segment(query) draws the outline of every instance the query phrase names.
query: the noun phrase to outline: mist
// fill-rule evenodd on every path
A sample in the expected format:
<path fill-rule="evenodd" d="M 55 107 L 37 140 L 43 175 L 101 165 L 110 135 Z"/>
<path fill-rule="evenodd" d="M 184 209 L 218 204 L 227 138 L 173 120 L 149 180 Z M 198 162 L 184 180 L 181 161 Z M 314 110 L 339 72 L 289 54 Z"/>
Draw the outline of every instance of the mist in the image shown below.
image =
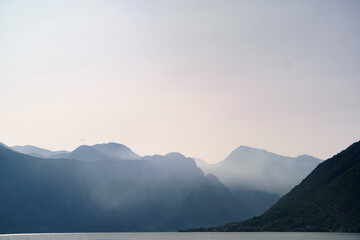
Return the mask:
<path fill-rule="evenodd" d="M 2 184 L 0 191 L 2 197 L 0 201 L 1 223 L 0 232 L 25 232 L 34 231 L 38 232 L 119 231 L 175 231 L 201 225 L 208 226 L 222 224 L 227 222 L 244 220 L 254 215 L 252 210 L 232 194 L 230 190 L 214 176 L 205 176 L 201 169 L 197 168 L 194 159 L 186 157 L 179 153 L 170 153 L 163 156 L 159 155 L 140 157 L 124 145 L 112 143 L 89 146 L 81 146 L 70 153 L 66 153 L 69 158 L 41 158 L 19 153 L 4 147 L 0 146 L 0 180 Z M 34 151 L 44 152 L 44 149 L 33 147 L 22 148 L 17 145 L 16 149 Z M 133 159 L 123 159 L 122 156 L 129 155 L 138 157 Z M 101 149 L 102 155 L 93 154 L 95 149 Z M 77 155 L 78 159 L 70 158 Z M 121 157 L 115 158 L 115 153 Z M 93 157 L 86 161 L 89 156 Z"/>
<path fill-rule="evenodd" d="M 199 162 L 199 166 L 207 173 L 212 173 L 215 175 L 232 190 L 250 190 L 263 191 L 277 194 L 281 196 L 285 194 L 302 181 L 322 160 L 306 155 L 302 155 L 298 157 L 288 157 L 268 152 L 269 151 L 243 146 L 241 146 L 236 149 L 224 160 L 216 164 L 206 164 Z"/>

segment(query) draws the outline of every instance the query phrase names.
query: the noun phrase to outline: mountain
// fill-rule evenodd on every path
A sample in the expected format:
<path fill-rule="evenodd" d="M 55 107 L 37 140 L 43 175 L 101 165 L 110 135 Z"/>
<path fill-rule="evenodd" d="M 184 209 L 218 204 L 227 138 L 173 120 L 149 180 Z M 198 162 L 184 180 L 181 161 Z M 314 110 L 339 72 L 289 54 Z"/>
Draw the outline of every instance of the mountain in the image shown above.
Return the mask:
<path fill-rule="evenodd" d="M 333 231 L 360 232 L 360 141 L 353 144 L 345 150 L 320 164 L 297 186 L 284 196 L 272 207 L 262 215 L 241 223 L 233 223 L 222 226 L 209 228 L 197 229 L 203 231 Z"/>
<path fill-rule="evenodd" d="M 190 181 L 195 179 L 195 178 L 203 175 L 203 172 L 197 167 L 195 162 L 192 158 L 188 158 L 179 153 L 174 152 L 165 155 L 165 156 L 158 155 L 148 156 L 143 156 L 143 160 L 147 161 L 153 165 L 160 169 L 166 174 L 182 178 Z"/>
<path fill-rule="evenodd" d="M 98 144 L 91 146 L 93 147 L 102 153 L 110 157 L 118 159 L 137 160 L 141 159 L 141 156 L 140 156 L 132 151 L 132 150 L 124 145 L 112 142 L 105 144 Z"/>
<path fill-rule="evenodd" d="M 83 145 L 76 148 L 76 149 L 65 156 L 63 155 L 59 155 L 62 157 L 64 157 L 70 159 L 74 159 L 84 161 L 93 161 L 112 160 L 116 160 L 116 158 L 113 158 L 103 153 L 92 146 Z M 54 157 L 58 158 L 60 156 L 58 155 Z"/>
<path fill-rule="evenodd" d="M 73 159 L 44 159 L 22 154 L 0 146 L 0 233 L 43 232 L 102 232 L 115 231 L 173 231 L 183 228 L 189 228 L 222 224 L 232 221 L 241 221 L 250 217 L 251 213 L 243 203 L 234 197 L 227 187 L 222 184 L 216 177 L 209 174 L 205 176 L 196 166 L 194 160 L 177 153 L 173 153 L 162 156 L 150 156 L 136 161 L 130 160 L 111 160 L 81 161 Z M 94 147 L 90 147 L 90 151 L 97 150 L 96 154 L 102 152 Z M 88 151 L 87 147 L 83 147 L 79 150 Z"/>
<path fill-rule="evenodd" d="M 173 218 L 168 224 L 172 227 L 179 225 L 185 228 L 190 225 L 198 225 L 198 222 L 205 222 L 210 226 L 212 222 L 219 221 L 225 221 L 230 218 L 239 218 L 246 219 L 253 215 L 252 211 L 242 202 L 235 198 L 226 186 L 219 181 L 215 176 L 209 174 L 204 178 L 203 172 L 197 167 L 195 162 L 192 158 L 188 158 L 179 153 L 174 152 L 164 155 L 144 156 L 143 159 L 159 169 L 165 174 L 166 182 L 169 188 L 174 190 L 174 196 L 177 196 L 169 202 L 175 202 L 179 199 L 183 199 Z M 187 189 L 191 189 L 184 198 L 179 195 L 178 189 Z"/>
<path fill-rule="evenodd" d="M 280 199 L 280 197 L 278 194 L 270 193 L 264 191 L 256 190 L 248 188 L 249 187 L 244 188 L 241 181 L 237 182 L 232 182 L 232 184 L 226 186 L 230 189 L 233 196 L 240 201 L 246 205 L 252 213 L 253 216 L 258 216 L 262 214 Z M 213 169 L 218 164 L 209 164 L 205 161 L 201 159 L 194 158 L 196 165 L 205 172 L 210 170 L 208 169 Z M 238 177 L 235 174 L 234 178 Z"/>
<path fill-rule="evenodd" d="M 280 197 L 279 195 L 252 188 L 248 186 L 244 188 L 243 181 L 240 175 L 238 176 L 235 170 L 232 176 L 226 174 L 224 179 L 223 169 L 232 161 L 239 165 L 242 162 L 231 158 L 237 154 L 235 150 L 224 162 L 227 164 L 217 164 L 211 165 L 196 158 L 194 164 L 194 159 L 185 157 L 179 153 L 170 153 L 164 156 L 157 155 L 151 156 L 146 156 L 142 158 L 124 145 L 110 142 L 105 144 L 97 144 L 92 146 L 82 145 L 71 152 L 61 151 L 54 152 L 44 149 L 31 146 L 14 146 L 13 149 L 36 157 L 47 158 L 57 158 L 74 159 L 88 162 L 109 160 L 113 161 L 136 160 L 142 159 L 150 163 L 166 175 L 170 175 L 174 178 L 177 177 L 185 181 L 198 181 L 198 178 L 204 177 L 200 169 L 196 167 L 196 164 L 202 168 L 204 171 L 223 179 L 218 180 L 225 183 L 224 187 L 230 189 L 230 194 L 236 201 L 241 202 L 243 208 L 241 217 L 259 216 L 276 202 Z M 232 165 L 231 170 L 241 169 L 241 167 Z M 233 181 L 226 181 L 227 177 L 231 177 Z M 256 179 L 259 176 L 252 176 Z M 207 171 L 210 169 L 215 171 Z M 307 160 L 305 156 L 304 161 Z"/>
<path fill-rule="evenodd" d="M 208 174 L 206 177 L 206 183 L 198 184 L 200 183 L 195 184 L 190 182 L 188 183 L 193 185 L 192 189 L 185 197 L 177 211 L 176 217 L 171 222 L 174 226 L 181 225 L 181 229 L 186 229 L 188 225 L 199 226 L 199 222 L 206 222 L 208 226 L 214 225 L 212 222 L 226 221 L 226 219 L 235 218 L 247 219 L 253 215 L 244 203 L 235 198 L 226 186 L 221 183 L 214 175 Z"/>
<path fill-rule="evenodd" d="M 197 166 L 201 168 L 206 173 L 210 173 L 218 177 L 220 181 L 226 185 L 237 199 L 245 204 L 253 212 L 254 216 L 258 216 L 262 214 L 280 199 L 280 196 L 288 192 L 291 188 L 300 183 L 302 179 L 314 169 L 322 160 L 306 155 L 302 155 L 296 158 L 286 157 L 263 150 L 244 146 L 240 146 L 232 152 L 226 159 L 219 163 L 215 164 L 208 164 L 202 160 L 196 159 Z"/>
<path fill-rule="evenodd" d="M 252 213 L 252 216 L 258 216 L 265 212 L 267 210 L 273 205 L 280 199 L 280 196 L 276 194 L 263 191 L 252 190 L 238 189 L 230 189 L 232 195 L 250 209 Z"/>
<path fill-rule="evenodd" d="M 24 146 L 12 146 L 11 149 L 21 153 L 33 156 L 38 157 L 44 158 L 53 156 L 59 154 L 64 154 L 69 152 L 65 151 L 56 151 L 54 152 L 46 149 L 40 148 L 34 146 L 28 145 Z"/>
<path fill-rule="evenodd" d="M 56 154 L 49 157 L 53 158 L 63 158 L 80 160 L 85 161 L 89 161 L 112 160 L 138 160 L 142 158 L 135 153 L 129 148 L 124 145 L 116 143 L 110 142 L 112 143 L 101 144 L 97 144 L 92 146 L 84 145 L 80 146 L 73 151 L 69 153 L 64 153 Z"/>
<path fill-rule="evenodd" d="M 214 174 L 227 186 L 232 190 L 236 191 L 240 190 L 257 191 L 272 193 L 283 195 L 303 180 L 322 160 L 307 155 L 303 155 L 295 158 L 282 156 L 277 154 L 271 153 L 265 150 L 257 149 L 244 146 L 240 146 L 232 152 L 226 159 L 219 163 L 208 165 L 201 164 L 200 166 L 204 172 Z"/>

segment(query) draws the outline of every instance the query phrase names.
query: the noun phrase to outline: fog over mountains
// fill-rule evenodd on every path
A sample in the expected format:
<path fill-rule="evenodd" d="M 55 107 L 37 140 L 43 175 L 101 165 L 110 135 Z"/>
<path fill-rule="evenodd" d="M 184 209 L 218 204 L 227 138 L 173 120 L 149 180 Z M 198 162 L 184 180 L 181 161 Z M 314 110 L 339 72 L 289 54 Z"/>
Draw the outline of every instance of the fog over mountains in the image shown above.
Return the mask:
<path fill-rule="evenodd" d="M 207 228 L 194 229 L 190 231 L 280 231 L 285 231 L 289 232 L 300 231 L 306 231 L 315 232 L 319 231 L 342 232 L 360 232 L 360 141 L 354 143 L 346 149 L 329 159 L 318 165 L 303 181 L 284 196 L 273 206 L 262 215 L 240 223 L 230 223 L 223 226 L 218 226 Z"/>
<path fill-rule="evenodd" d="M 272 153 L 265 150 L 253 148 L 245 146 L 241 146 L 236 149 L 224 160 L 216 164 L 207 164 L 203 161 L 196 160 L 199 166 L 205 173 L 211 173 L 215 175 L 225 184 L 231 189 L 235 191 L 240 189 L 243 190 L 250 190 L 263 191 L 280 195 L 283 195 L 289 191 L 295 186 L 301 182 L 322 160 L 306 155 L 302 155 L 294 158 L 292 157 L 287 157 Z"/>
<path fill-rule="evenodd" d="M 182 229 L 223 224 L 228 222 L 244 220 L 262 213 L 276 202 L 280 198 L 273 189 L 283 189 L 283 181 L 295 184 L 300 182 L 299 176 L 305 172 L 320 160 L 309 157 L 287 158 L 261 150 L 240 147 L 230 154 L 228 158 L 216 165 L 201 164 L 202 169 L 198 168 L 194 160 L 179 153 L 170 153 L 163 156 L 159 155 L 141 157 L 126 146 L 115 143 L 109 143 L 90 146 L 80 146 L 71 152 L 61 151 L 54 152 L 32 146 L 15 146 L 10 149 L 4 145 L 0 145 L 0 196 L 0 233 L 17 232 L 50 232 L 107 231 L 175 231 Z M 273 181 L 273 188 L 258 188 L 264 180 Z M 274 175 L 265 173 L 271 169 L 282 175 L 279 179 L 270 179 Z M 289 174 L 290 169 L 298 169 L 301 174 Z M 248 171 L 253 175 L 243 175 Z M 229 167 L 234 168 L 228 172 Z"/>

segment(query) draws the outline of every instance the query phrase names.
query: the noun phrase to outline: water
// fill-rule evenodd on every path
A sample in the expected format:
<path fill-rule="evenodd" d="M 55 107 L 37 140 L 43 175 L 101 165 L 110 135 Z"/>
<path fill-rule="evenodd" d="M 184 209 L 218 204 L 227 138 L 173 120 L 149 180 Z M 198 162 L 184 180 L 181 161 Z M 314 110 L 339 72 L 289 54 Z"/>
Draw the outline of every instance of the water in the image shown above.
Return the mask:
<path fill-rule="evenodd" d="M 64 233 L 59 233 L 55 234 L 14 234 L 0 235 L 0 240 L 74 240 L 264 240 L 262 239 L 271 240 L 348 240 L 360 240 L 360 234 L 352 233 Z"/>

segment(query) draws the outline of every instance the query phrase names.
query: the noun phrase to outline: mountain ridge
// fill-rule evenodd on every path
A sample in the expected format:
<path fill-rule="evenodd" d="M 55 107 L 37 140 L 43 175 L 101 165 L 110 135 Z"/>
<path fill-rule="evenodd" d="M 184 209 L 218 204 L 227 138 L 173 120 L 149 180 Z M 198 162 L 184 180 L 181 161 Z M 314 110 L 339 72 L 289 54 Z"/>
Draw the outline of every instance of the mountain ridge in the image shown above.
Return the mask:
<path fill-rule="evenodd" d="M 59 158 L 74 159 L 85 161 L 101 161 L 108 160 L 112 161 L 137 160 L 143 159 L 149 162 L 169 175 L 178 176 L 176 177 L 188 176 L 187 181 L 196 180 L 192 178 L 198 175 L 201 168 L 205 175 L 212 174 L 212 172 L 205 172 L 203 167 L 198 165 L 199 161 L 192 158 L 186 157 L 180 153 L 176 152 L 170 152 L 163 156 L 159 155 L 147 156 L 141 157 L 135 153 L 125 145 L 112 142 L 107 143 L 97 144 L 91 146 L 87 145 L 81 145 L 71 152 L 53 154 L 57 152 L 48 151 L 48 154 L 51 153 L 50 157 L 55 159 Z M 239 201 L 244 203 L 250 210 L 253 216 L 257 216 L 261 214 L 276 202 L 281 197 L 278 195 L 271 192 L 254 189 L 245 188 L 237 183 L 229 184 L 218 177 L 218 174 L 215 173 L 216 178 L 230 190 L 232 195 Z M 242 145 L 230 153 L 230 156 L 242 149 L 248 152 L 260 152 L 268 154 L 272 156 L 283 156 L 276 154 L 274 154 L 262 149 L 258 149 Z M 32 156 L 46 158 L 46 157 L 37 155 L 33 153 Z M 36 148 L 42 151 L 47 149 Z M 32 145 L 31 151 L 35 148 Z M 211 165 L 206 165 L 205 167 L 209 167 Z M 200 167 L 199 170 L 196 166 Z"/>
<path fill-rule="evenodd" d="M 192 231 L 331 231 L 360 232 L 360 151 L 360 141 L 354 143 L 346 149 L 318 165 L 301 183 L 293 188 L 289 193 L 285 195 L 273 206 L 262 215 L 240 223 L 230 223 L 223 226 L 196 229 Z"/>
<path fill-rule="evenodd" d="M 186 161 L 179 159 L 171 159 L 171 154 L 160 159 L 158 165 L 144 159 L 136 161 L 132 160 L 114 161 L 110 160 L 96 161 L 82 161 L 74 159 L 47 159 L 34 157 L 0 146 L 0 210 L 0 233 L 49 232 L 56 232 L 141 231 L 174 231 L 179 229 L 203 225 L 207 226 L 251 217 L 251 213 L 240 201 L 234 198 L 228 189 L 215 178 L 207 177 L 196 167 L 194 160 L 185 157 Z M 167 166 L 160 168 L 161 161 L 178 164 L 167 173 Z M 180 174 L 184 169 L 189 175 Z"/>

